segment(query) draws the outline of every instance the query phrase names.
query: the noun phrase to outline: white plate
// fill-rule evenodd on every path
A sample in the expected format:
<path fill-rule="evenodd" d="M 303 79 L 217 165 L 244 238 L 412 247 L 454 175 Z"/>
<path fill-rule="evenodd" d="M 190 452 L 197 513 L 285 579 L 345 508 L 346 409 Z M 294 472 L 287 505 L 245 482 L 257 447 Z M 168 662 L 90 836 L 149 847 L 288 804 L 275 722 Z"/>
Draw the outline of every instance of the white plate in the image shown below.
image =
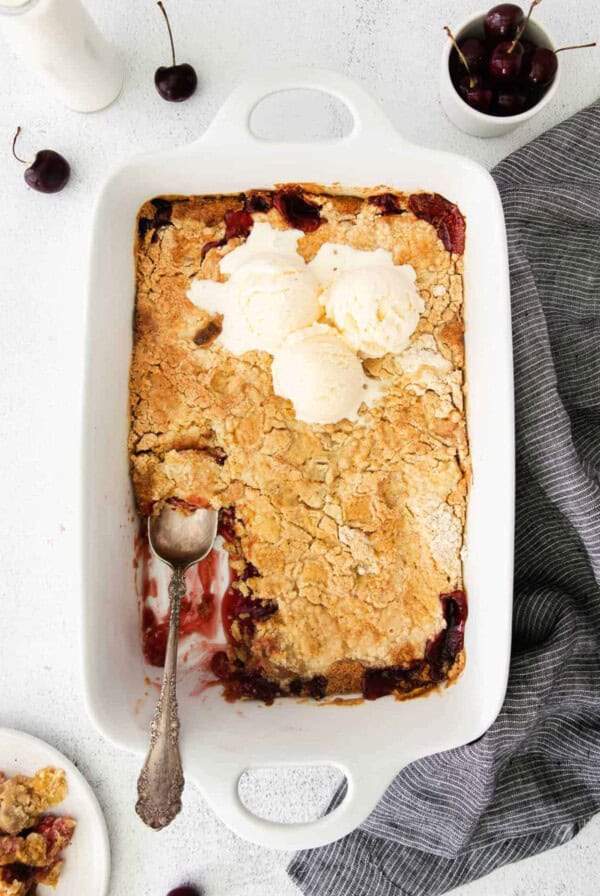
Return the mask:
<path fill-rule="evenodd" d="M 366 90 L 340 74 L 302 67 L 256 74 L 232 93 L 203 137 L 188 146 L 138 157 L 122 165 L 104 185 L 95 213 L 88 304 L 83 475 L 84 660 L 87 708 L 96 726 L 114 743 L 144 754 L 156 692 L 145 685 L 145 677 L 156 672 L 144 666 L 132 560 L 134 536 L 138 529 L 130 483 L 126 446 L 128 433 L 127 398 L 135 285 L 132 247 L 137 210 L 144 201 L 161 194 L 201 194 L 236 192 L 292 181 L 372 187 L 382 184 L 405 191 L 435 190 L 457 204 L 468 219 L 465 267 L 468 424 L 473 470 L 466 533 L 465 582 L 469 598 L 469 618 L 466 629 L 467 667 L 456 685 L 422 699 L 397 702 L 392 696 L 348 708 L 282 699 L 269 708 L 255 701 L 231 706 L 222 699 L 216 687 L 198 695 L 192 677 L 182 675 L 179 687 L 183 761 L 188 781 L 195 780 L 213 809 L 237 834 L 274 849 L 313 848 L 341 837 L 363 822 L 401 767 L 417 759 L 479 738 L 498 715 L 505 693 L 509 666 L 513 578 L 514 466 L 512 351 L 507 246 L 502 206 L 494 180 L 481 166 L 464 157 L 413 145 L 402 137 Z M 349 779 L 346 799 L 333 812 L 312 824 L 281 825 L 254 817 L 239 799 L 238 782 L 245 769 L 281 765 L 334 765 Z M 295 88 L 317 89 L 332 94 L 347 105 L 354 119 L 354 130 L 344 139 L 314 143 L 281 143 L 257 139 L 247 126 L 253 108 L 266 95 Z"/>
<path fill-rule="evenodd" d="M 90 786 L 75 766 L 57 750 L 41 740 L 23 732 L 12 729 L 0 728 L 0 770 L 10 777 L 16 774 L 32 775 L 39 769 L 46 766 L 53 766 L 64 770 L 67 776 L 68 796 L 61 804 L 49 810 L 49 814 L 69 815 L 78 822 L 72 842 L 64 854 L 64 863 L 57 890 L 44 886 L 39 886 L 39 896 L 53 894 L 57 896 L 106 896 L 110 869 L 110 853 L 108 836 L 105 821 L 99 804 Z"/>

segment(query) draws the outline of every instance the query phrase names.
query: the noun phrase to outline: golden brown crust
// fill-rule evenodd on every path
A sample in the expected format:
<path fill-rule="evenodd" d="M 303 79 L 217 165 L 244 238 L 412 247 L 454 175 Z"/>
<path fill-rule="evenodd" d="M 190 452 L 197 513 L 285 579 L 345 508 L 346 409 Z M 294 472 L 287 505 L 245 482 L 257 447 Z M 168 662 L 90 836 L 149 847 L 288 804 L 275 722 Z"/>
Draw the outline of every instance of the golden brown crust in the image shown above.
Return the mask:
<path fill-rule="evenodd" d="M 222 348 L 218 339 L 194 341 L 215 319 L 191 303 L 185 295 L 195 277 L 220 279 L 219 260 L 244 240 L 238 236 L 202 255 L 203 245 L 223 239 L 225 213 L 244 208 L 243 196 L 173 197 L 170 223 L 141 233 L 136 246 L 136 306 L 130 386 L 131 425 L 129 443 L 133 484 L 140 514 L 148 514 L 156 504 L 173 497 L 218 508 L 235 506 L 240 551 L 261 573 L 248 583 L 256 600 L 277 600 L 278 612 L 257 624 L 248 667 L 276 679 L 326 675 L 329 694 L 355 691 L 365 667 L 403 666 L 423 657 L 426 645 L 445 625 L 439 595 L 462 587 L 461 557 L 469 464 L 463 397 L 462 257 L 448 253 L 431 225 L 410 213 L 387 215 L 365 198 L 369 193 L 392 192 L 406 210 L 408 195 L 384 188 L 353 191 L 302 184 L 321 207 L 322 226 L 299 239 L 298 250 L 308 262 L 325 241 L 345 243 L 359 249 L 387 249 L 397 264 L 412 264 L 426 309 L 405 353 L 364 362 L 367 374 L 385 381 L 385 397 L 371 409 L 362 407 L 359 423 L 313 426 L 297 421 L 290 403 L 273 394 L 269 354 L 254 351 L 237 358 Z M 277 210 L 252 214 L 280 230 L 288 226 Z M 139 216 L 152 221 L 156 208 L 147 202 Z"/>
<path fill-rule="evenodd" d="M 45 811 L 63 801 L 68 793 L 65 772 L 50 766 L 39 770 L 31 777 L 19 775 L 9 778 L 0 773 L 0 896 L 25 896 L 34 892 L 37 882 L 55 887 L 59 880 L 62 863 L 59 855 L 70 843 L 76 824 L 74 819 L 64 816 L 44 815 Z"/>
<path fill-rule="evenodd" d="M 0 866 L 15 863 L 25 864 L 37 867 L 42 867 L 47 864 L 47 852 L 46 841 L 40 834 L 32 833 L 25 836 L 7 835 L 0 835 Z"/>
<path fill-rule="evenodd" d="M 66 777 L 64 771 L 51 767 L 38 770 L 32 778 L 20 775 L 3 780 L 0 786 L 0 832 L 7 834 L 17 834 L 24 829 L 32 827 L 39 815 L 51 807 L 58 804 L 66 797 L 67 791 Z"/>

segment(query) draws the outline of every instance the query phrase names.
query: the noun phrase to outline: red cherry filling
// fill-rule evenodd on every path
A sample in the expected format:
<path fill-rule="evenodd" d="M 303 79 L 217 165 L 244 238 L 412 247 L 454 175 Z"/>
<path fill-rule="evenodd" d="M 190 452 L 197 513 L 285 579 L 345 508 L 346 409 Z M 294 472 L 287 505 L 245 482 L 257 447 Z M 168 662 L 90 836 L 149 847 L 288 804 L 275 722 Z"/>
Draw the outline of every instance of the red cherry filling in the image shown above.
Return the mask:
<path fill-rule="evenodd" d="M 221 651 L 214 655 L 211 664 L 211 669 L 216 678 L 224 684 L 224 696 L 230 703 L 240 699 L 252 699 L 259 700 L 271 705 L 276 697 L 289 695 L 297 697 L 306 696 L 316 700 L 321 700 L 326 696 L 327 680 L 324 676 L 316 676 L 310 679 L 293 679 L 287 687 L 269 679 L 259 672 L 246 672 L 241 668 L 231 665 L 225 652 Z"/>
<path fill-rule="evenodd" d="M 466 595 L 462 590 L 440 595 L 446 626 L 438 635 L 427 643 L 424 660 L 420 660 L 406 666 L 387 667 L 378 669 L 366 669 L 363 676 L 362 691 L 365 699 L 372 700 L 391 694 L 396 691 L 407 692 L 419 686 L 431 685 L 442 680 L 464 645 L 464 632 L 468 611 Z"/>
<path fill-rule="evenodd" d="M 220 651 L 213 656 L 210 666 L 213 673 L 224 685 L 224 691 L 225 699 L 231 703 L 244 698 L 251 700 L 261 700 L 269 706 L 282 693 L 278 682 L 270 681 L 258 672 L 245 672 L 240 668 L 236 668 L 230 664 L 227 655 L 224 651 Z"/>
<path fill-rule="evenodd" d="M 157 618 L 152 609 L 148 607 L 144 607 L 142 613 L 142 646 L 145 659 L 148 664 L 157 667 L 164 667 L 168 630 L 168 623 L 158 623 Z"/>
<path fill-rule="evenodd" d="M 409 209 L 418 218 L 426 221 L 433 226 L 447 251 L 462 255 L 465 249 L 465 234 L 466 228 L 465 219 L 455 204 L 450 202 L 442 196 L 436 193 L 417 193 L 409 196 Z"/>
<path fill-rule="evenodd" d="M 182 600 L 180 615 L 180 625 L 179 629 L 180 637 L 195 633 L 206 636 L 211 634 L 216 614 L 216 600 L 213 594 L 205 593 L 199 603 L 191 600 L 187 597 Z M 167 618 L 159 622 L 153 610 L 146 605 L 142 612 L 142 645 L 145 658 L 148 664 L 157 667 L 164 667 L 169 625 Z"/>
<path fill-rule="evenodd" d="M 383 193 L 370 196 L 368 199 L 369 204 L 373 205 L 381 210 L 382 215 L 400 215 L 406 213 L 406 208 L 402 205 L 400 197 L 390 193 Z"/>
<path fill-rule="evenodd" d="M 299 188 L 293 187 L 275 191 L 273 198 L 273 205 L 291 227 L 302 230 L 306 233 L 316 231 L 323 221 L 320 206 L 314 202 L 309 201 Z"/>
<path fill-rule="evenodd" d="M 223 466 L 227 460 L 227 456 L 226 452 L 220 446 L 216 446 L 205 449 L 205 453 L 212 457 L 212 458 L 218 466 Z"/>
<path fill-rule="evenodd" d="M 243 639 L 253 637 L 256 621 L 263 621 L 269 618 L 277 612 L 278 608 L 277 602 L 273 600 L 256 600 L 250 595 L 246 595 L 231 585 L 222 599 L 222 617 L 224 630 L 230 643 L 239 644 Z"/>
<path fill-rule="evenodd" d="M 50 860 L 57 858 L 59 852 L 66 848 L 69 844 L 73 836 L 75 828 L 75 824 L 72 819 L 65 817 L 48 815 L 43 817 L 35 827 L 31 829 L 34 832 L 42 835 L 46 841 L 47 851 L 47 855 Z"/>
<path fill-rule="evenodd" d="M 224 218 L 226 229 L 224 236 L 219 240 L 209 242 L 204 245 L 201 252 L 201 261 L 206 255 L 212 248 L 219 248 L 227 244 L 229 240 L 235 237 L 248 238 L 254 223 L 251 213 L 266 212 L 273 207 L 273 201 L 271 193 L 267 191 L 253 191 L 247 194 L 241 194 L 243 205 L 241 209 L 231 210 L 224 214 Z"/>
<path fill-rule="evenodd" d="M 463 647 L 465 626 L 468 615 L 468 608 L 467 599 L 464 591 L 457 591 L 440 595 L 441 601 L 446 622 L 446 628 L 439 633 L 436 637 L 427 643 L 425 655 L 426 659 L 435 670 L 441 674 L 445 665 L 452 664 Z"/>
<path fill-rule="evenodd" d="M 203 347 L 209 346 L 218 338 L 222 331 L 221 317 L 218 319 L 210 320 L 207 324 L 196 332 L 193 340 L 196 345 Z"/>
<path fill-rule="evenodd" d="M 327 688 L 327 679 L 323 676 L 315 676 L 310 679 L 295 679 L 287 686 L 269 679 L 259 670 L 246 671 L 242 659 L 233 659 L 224 651 L 217 651 L 211 659 L 211 670 L 215 676 L 224 686 L 224 697 L 231 702 L 241 699 L 255 699 L 271 705 L 276 697 L 281 695 L 306 696 L 319 700 L 326 696 Z M 228 642 L 235 648 L 252 639 L 255 633 L 255 623 L 269 618 L 277 612 L 278 608 L 277 602 L 273 600 L 256 600 L 251 595 L 246 595 L 232 585 L 225 594 L 222 604 L 222 621 Z M 258 576 L 260 572 L 250 563 L 248 563 L 239 579 L 244 580 Z"/>
<path fill-rule="evenodd" d="M 253 226 L 253 220 L 250 213 L 244 208 L 239 210 L 232 210 L 226 213 L 224 217 L 226 227 L 225 242 L 235 237 L 240 237 L 247 238 Z"/>
<path fill-rule="evenodd" d="M 327 684 L 327 677 L 320 675 L 318 675 L 309 680 L 306 686 L 309 696 L 316 700 L 321 700 L 326 696 Z"/>
<path fill-rule="evenodd" d="M 259 212 L 264 213 L 270 210 L 273 205 L 273 201 L 272 194 L 267 191 L 252 191 L 246 195 L 245 207 L 250 213 Z"/>
<path fill-rule="evenodd" d="M 257 673 L 232 672 L 225 683 L 224 691 L 225 699 L 229 702 L 234 702 L 240 699 L 250 699 L 262 701 L 267 705 L 272 705 L 276 697 L 282 694 L 278 682 L 272 681 Z"/>
<path fill-rule="evenodd" d="M 219 510 L 218 532 L 226 542 L 231 543 L 236 539 L 236 533 L 235 529 L 236 519 L 234 507 L 224 507 Z"/>
<path fill-rule="evenodd" d="M 34 878 L 35 880 L 36 869 L 30 866 L 25 865 L 21 863 L 12 863 L 0 868 L 0 881 L 9 885 L 16 882 L 28 885 L 34 885 L 35 890 Z M 28 893 L 33 893 L 33 890 L 27 890 Z"/>
<path fill-rule="evenodd" d="M 225 651 L 218 651 L 213 656 L 211 660 L 210 667 L 212 672 L 216 678 L 222 681 L 227 680 L 230 674 L 230 666 L 228 657 Z"/>
<path fill-rule="evenodd" d="M 158 238 L 158 231 L 162 228 L 172 226 L 171 215 L 172 217 L 172 202 L 158 197 L 151 200 L 151 203 L 156 210 L 153 218 L 140 217 L 138 221 L 138 232 L 141 239 L 150 231 L 153 231 L 151 241 L 151 243 L 155 243 Z"/>
<path fill-rule="evenodd" d="M 399 666 L 397 667 L 388 667 L 377 669 L 366 669 L 363 676 L 362 687 L 362 692 L 365 699 L 370 700 L 375 700 L 392 693 L 399 688 L 402 683 L 408 679 L 412 670 Z"/>
<path fill-rule="evenodd" d="M 260 574 L 257 568 L 251 563 L 247 563 L 243 571 L 239 577 L 239 580 L 244 581 L 248 580 L 250 578 L 257 578 Z"/>
<path fill-rule="evenodd" d="M 253 218 L 244 205 L 243 209 L 231 210 L 225 213 L 224 218 L 226 228 L 224 236 L 219 240 L 209 242 L 204 245 L 201 252 L 201 260 L 203 260 L 208 252 L 214 248 L 219 248 L 227 244 L 230 239 L 237 237 L 247 238 L 253 226 Z"/>

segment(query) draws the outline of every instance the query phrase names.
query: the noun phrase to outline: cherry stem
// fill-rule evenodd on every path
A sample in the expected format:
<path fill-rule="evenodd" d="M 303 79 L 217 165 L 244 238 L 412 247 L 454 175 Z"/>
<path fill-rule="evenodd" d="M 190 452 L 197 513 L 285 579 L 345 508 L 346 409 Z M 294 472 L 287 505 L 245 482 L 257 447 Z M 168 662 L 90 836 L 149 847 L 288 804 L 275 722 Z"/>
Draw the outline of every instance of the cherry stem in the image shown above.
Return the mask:
<path fill-rule="evenodd" d="M 462 64 L 466 70 L 470 80 L 469 85 L 471 89 L 475 87 L 475 80 L 466 58 L 458 45 L 457 40 L 448 26 L 444 26 L 444 29 L 451 41 L 455 49 Z"/>
<path fill-rule="evenodd" d="M 162 12 L 165 19 L 167 25 L 170 43 L 171 47 L 172 55 L 173 66 L 176 66 L 176 61 L 174 44 L 172 32 L 169 19 L 167 13 L 161 0 L 158 0 L 158 5 Z"/>
<path fill-rule="evenodd" d="M 580 45 L 572 45 L 559 48 L 554 51 L 556 53 L 561 52 L 566 50 L 570 50 L 582 48 L 586 48 L 593 47 L 597 46 L 597 42 L 593 42 Z"/>
<path fill-rule="evenodd" d="M 542 1 L 540 0 L 532 0 L 526 17 L 522 25 L 519 29 L 517 33 L 513 42 L 508 50 L 508 54 L 512 53 L 512 52 L 523 35 L 528 23 L 534 8 Z"/>
<path fill-rule="evenodd" d="M 12 142 L 12 153 L 15 159 L 23 164 L 28 164 L 28 162 L 17 155 L 15 149 L 16 143 L 19 136 L 21 132 L 21 128 L 22 127 L 18 126 Z"/>

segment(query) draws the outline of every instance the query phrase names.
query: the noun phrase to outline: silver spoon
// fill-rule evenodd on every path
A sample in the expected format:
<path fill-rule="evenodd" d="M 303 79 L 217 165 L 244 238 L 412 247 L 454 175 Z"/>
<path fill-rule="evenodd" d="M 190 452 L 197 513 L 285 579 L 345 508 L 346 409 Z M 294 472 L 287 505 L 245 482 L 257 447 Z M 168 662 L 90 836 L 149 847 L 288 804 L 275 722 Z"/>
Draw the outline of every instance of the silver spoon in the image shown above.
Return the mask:
<path fill-rule="evenodd" d="M 170 602 L 168 639 L 161 692 L 151 726 L 149 751 L 138 780 L 138 799 L 135 810 L 144 823 L 155 830 L 160 830 L 169 824 L 180 811 L 184 781 L 179 748 L 179 722 L 176 689 L 177 656 L 180 608 L 186 590 L 184 574 L 189 567 L 206 557 L 213 545 L 217 533 L 218 513 L 211 509 L 199 509 L 187 515 L 169 505 L 165 505 L 160 513 L 148 519 L 148 536 L 151 549 L 156 556 L 170 566 L 173 572 L 168 591 Z"/>

